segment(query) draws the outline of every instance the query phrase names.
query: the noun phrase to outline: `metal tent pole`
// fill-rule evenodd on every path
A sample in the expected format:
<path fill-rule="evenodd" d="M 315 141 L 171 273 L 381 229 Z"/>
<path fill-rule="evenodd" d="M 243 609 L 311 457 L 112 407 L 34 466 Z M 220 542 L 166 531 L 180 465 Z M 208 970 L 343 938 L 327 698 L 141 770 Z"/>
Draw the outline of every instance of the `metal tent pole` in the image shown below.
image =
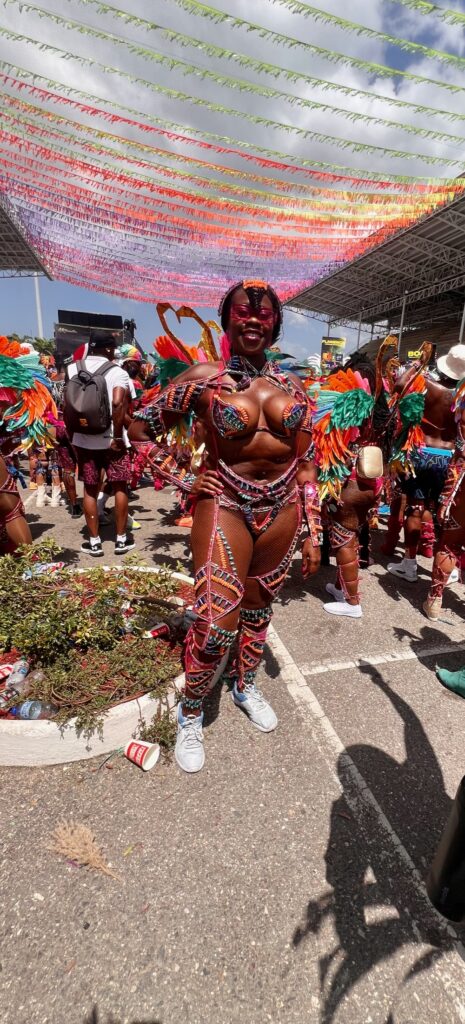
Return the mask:
<path fill-rule="evenodd" d="M 36 272 L 34 275 L 34 285 L 35 293 L 36 311 L 37 317 L 38 333 L 37 337 L 42 338 L 44 337 L 43 330 L 43 326 L 42 313 L 40 293 L 39 286 L 39 276 Z"/>
<path fill-rule="evenodd" d="M 358 328 L 357 341 L 357 351 L 359 350 L 360 344 L 361 327 L 362 321 L 362 313 L 363 311 L 360 312 Z"/>
<path fill-rule="evenodd" d="M 401 317 L 399 332 L 399 336 L 398 349 L 400 355 L 400 351 L 402 339 L 404 324 L 406 305 L 408 291 L 405 291 L 404 293 L 402 306 Z"/>

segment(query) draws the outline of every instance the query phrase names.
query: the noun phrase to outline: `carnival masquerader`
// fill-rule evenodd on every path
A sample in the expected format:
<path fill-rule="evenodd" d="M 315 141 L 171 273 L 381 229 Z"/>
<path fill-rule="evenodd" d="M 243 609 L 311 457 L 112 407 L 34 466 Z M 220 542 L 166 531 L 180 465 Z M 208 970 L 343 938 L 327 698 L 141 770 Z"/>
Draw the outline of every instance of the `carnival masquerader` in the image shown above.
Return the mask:
<path fill-rule="evenodd" d="M 76 455 L 71 443 L 63 418 L 64 396 L 64 391 L 66 380 L 65 368 L 58 370 L 51 382 L 51 390 L 58 409 L 58 419 L 48 418 L 55 433 L 57 463 L 69 503 L 69 510 L 72 518 L 76 519 L 82 516 L 82 509 L 77 497 L 76 479 L 77 463 Z M 52 483 L 52 506 L 59 503 L 53 501 L 53 492 L 54 488 Z"/>
<path fill-rule="evenodd" d="M 277 337 L 282 323 L 282 309 L 276 293 L 263 281 L 245 281 L 233 286 L 222 300 L 219 312 L 226 335 L 222 349 L 225 360 L 194 365 L 174 380 L 154 403 L 137 413 L 129 435 L 136 442 L 152 440 L 172 429 L 182 416 L 193 412 L 205 428 L 206 459 L 192 489 L 196 499 L 192 535 L 197 618 L 188 636 L 185 655 L 186 687 L 178 710 L 177 763 L 187 772 L 199 771 L 203 766 L 202 703 L 228 653 L 233 701 L 262 732 L 272 731 L 277 725 L 276 715 L 255 685 L 255 676 L 261 659 L 271 615 L 271 603 L 285 580 L 301 529 L 302 509 L 297 480 L 299 476 L 310 537 L 304 542 L 303 567 L 305 575 L 315 571 L 319 564 L 320 522 L 313 464 L 305 461 L 311 445 L 311 406 L 298 378 L 279 371 L 265 354 Z"/>
<path fill-rule="evenodd" d="M 440 376 L 439 382 L 426 374 L 416 380 L 421 381 L 424 395 L 424 409 L 420 432 L 415 449 L 412 453 L 410 471 L 401 478 L 401 487 L 406 500 L 404 528 L 405 538 L 405 556 L 400 562 L 388 564 L 388 572 L 411 582 L 417 581 L 417 551 L 432 558 L 435 538 L 433 516 L 438 514 L 440 497 L 445 485 L 446 478 L 456 439 L 456 426 L 452 409 L 454 398 L 453 392 L 459 379 L 465 375 L 465 346 L 456 345 L 446 355 L 439 358 L 436 365 Z M 384 548 L 385 553 L 393 553 L 401 529 L 400 512 L 397 516 L 395 507 L 389 517 L 387 543 Z M 415 363 L 396 381 L 396 391 L 404 389 L 418 370 L 419 363 Z M 423 364 L 428 356 L 425 349 Z"/>
<path fill-rule="evenodd" d="M 20 451 L 27 451 L 33 446 L 44 448 L 52 445 L 46 424 L 47 414 L 56 415 L 56 408 L 49 390 L 49 382 L 36 353 L 16 342 L 11 342 L 5 337 L 0 337 L 0 449 L 5 457 Z M 21 544 L 32 543 L 32 537 L 24 515 L 24 509 L 16 484 L 8 470 L 4 457 L 0 456 L 0 543 L 2 551 L 13 551 Z"/>
<path fill-rule="evenodd" d="M 330 614 L 359 618 L 363 615 L 359 593 L 359 536 L 371 510 L 377 505 L 383 484 L 383 457 L 388 439 L 390 414 L 384 389 L 382 373 L 382 360 L 386 351 L 395 346 L 395 339 L 388 338 L 380 349 L 376 367 L 364 356 L 354 355 L 344 368 L 329 376 L 315 393 L 317 400 L 314 431 L 315 457 L 319 470 L 319 488 L 324 507 L 324 518 L 328 520 L 331 548 L 336 557 L 337 569 L 336 584 L 328 583 L 325 589 L 335 600 L 324 605 L 324 610 Z"/>
<path fill-rule="evenodd" d="M 431 588 L 422 608 L 429 619 L 436 620 L 440 615 L 444 589 L 460 561 L 462 551 L 465 546 L 465 376 L 457 385 L 452 397 L 451 409 L 455 419 L 456 433 L 454 450 L 447 474 L 445 484 L 439 499 L 439 510 L 438 514 L 439 534 L 435 549 Z"/>

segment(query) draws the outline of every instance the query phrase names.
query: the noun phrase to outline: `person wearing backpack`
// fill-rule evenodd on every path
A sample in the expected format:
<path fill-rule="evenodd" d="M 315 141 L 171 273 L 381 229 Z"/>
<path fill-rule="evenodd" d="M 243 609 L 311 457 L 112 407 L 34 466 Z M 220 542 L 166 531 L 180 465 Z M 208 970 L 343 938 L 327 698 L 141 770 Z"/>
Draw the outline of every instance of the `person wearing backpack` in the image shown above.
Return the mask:
<path fill-rule="evenodd" d="M 76 452 L 80 479 L 84 485 L 83 507 L 90 538 L 81 545 L 81 551 L 95 557 L 104 555 L 99 532 L 97 498 L 105 472 L 114 489 L 116 530 L 115 555 L 123 555 L 134 547 L 133 539 L 127 534 L 128 508 L 128 484 L 131 472 L 128 437 L 124 425 L 131 389 L 128 373 L 113 362 L 117 344 L 115 336 L 103 331 L 93 331 L 90 336 L 89 354 L 68 366 L 64 397 L 64 417 L 68 432 Z"/>

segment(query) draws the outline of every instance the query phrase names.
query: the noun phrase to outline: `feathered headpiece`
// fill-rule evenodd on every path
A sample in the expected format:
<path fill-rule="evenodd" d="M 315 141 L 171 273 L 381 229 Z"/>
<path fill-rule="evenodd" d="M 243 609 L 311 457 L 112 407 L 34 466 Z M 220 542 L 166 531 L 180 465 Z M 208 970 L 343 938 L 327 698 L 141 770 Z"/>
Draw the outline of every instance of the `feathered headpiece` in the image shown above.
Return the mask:
<path fill-rule="evenodd" d="M 39 354 L 34 351 L 24 351 L 20 343 L 8 341 L 7 337 L 0 337 L 0 403 L 8 405 L 3 414 L 3 421 L 9 433 L 18 432 L 21 438 L 20 447 L 27 450 L 32 444 L 51 446 L 52 442 L 49 436 L 45 422 L 45 416 L 50 413 L 56 418 L 57 410 L 50 391 L 50 384 L 44 368 L 39 361 Z"/>

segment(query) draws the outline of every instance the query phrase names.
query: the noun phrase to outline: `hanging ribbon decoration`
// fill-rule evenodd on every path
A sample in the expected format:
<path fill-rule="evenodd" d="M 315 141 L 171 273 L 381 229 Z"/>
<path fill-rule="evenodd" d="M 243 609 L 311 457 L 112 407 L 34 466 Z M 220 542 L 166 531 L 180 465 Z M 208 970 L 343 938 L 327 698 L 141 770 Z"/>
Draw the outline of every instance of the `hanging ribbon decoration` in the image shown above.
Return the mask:
<path fill-rule="evenodd" d="M 219 293 L 239 278 L 262 276 L 272 280 L 282 298 L 286 298 L 464 192 L 465 178 L 399 173 L 409 161 L 439 169 L 439 176 L 463 169 L 460 154 L 465 142 L 465 112 L 446 110 L 317 77 L 240 52 L 240 46 L 228 49 L 162 25 L 100 0 L 78 0 L 106 23 L 90 24 L 55 13 L 27 0 L 5 0 L 20 12 L 14 29 L 0 25 L 0 35 L 27 52 L 33 49 L 94 72 L 100 79 L 101 96 L 0 60 L 0 197 L 11 217 L 18 222 L 52 274 L 71 283 L 151 302 L 202 305 L 215 303 Z M 462 97 L 465 87 L 330 50 L 294 36 L 287 36 L 195 0 L 172 0 L 194 16 L 279 45 L 375 76 L 440 88 Z M 136 90 L 144 107 L 154 94 L 176 104 L 221 116 L 226 131 L 229 121 L 266 130 L 268 146 L 168 120 L 120 103 L 110 87 L 116 79 Z M 446 67 L 465 68 L 465 58 L 364 26 L 300 0 L 270 0 L 305 19 L 330 24 L 349 35 L 358 34 Z M 370 129 L 368 138 L 326 132 L 326 123 L 298 122 L 293 114 L 280 114 L 291 107 Z M 36 18 L 74 35 L 68 51 L 33 35 Z M 360 170 L 336 161 L 343 150 L 388 163 L 386 170 Z M 164 52 L 146 43 L 149 33 L 201 55 L 201 61 Z M 390 0 L 449 22 L 453 12 L 422 0 Z M 102 64 L 86 40 L 85 54 L 79 53 L 78 36 L 100 41 L 118 56 Z M 257 99 L 255 106 L 218 102 L 216 89 Z M 404 133 L 419 152 L 386 144 L 392 132 Z M 323 160 L 298 154 L 309 141 L 324 145 Z M 151 67 L 146 76 L 133 72 L 122 50 Z M 122 22 L 144 34 L 143 42 L 128 38 L 118 30 Z M 293 154 L 273 147 L 275 135 L 292 139 Z M 170 72 L 190 79 L 185 91 L 171 87 Z M 215 84 L 215 96 L 197 92 L 194 80 Z M 279 121 L 270 116 L 270 104 L 280 103 Z M 452 147 L 446 152 L 428 148 L 429 141 Z M 21 33 L 21 11 L 27 16 L 28 34 Z M 384 114 L 387 105 L 395 107 L 397 120 Z M 116 31 L 107 31 L 108 19 L 114 19 Z M 352 110 L 354 97 L 364 104 Z M 376 99 L 375 110 L 365 101 Z"/>

